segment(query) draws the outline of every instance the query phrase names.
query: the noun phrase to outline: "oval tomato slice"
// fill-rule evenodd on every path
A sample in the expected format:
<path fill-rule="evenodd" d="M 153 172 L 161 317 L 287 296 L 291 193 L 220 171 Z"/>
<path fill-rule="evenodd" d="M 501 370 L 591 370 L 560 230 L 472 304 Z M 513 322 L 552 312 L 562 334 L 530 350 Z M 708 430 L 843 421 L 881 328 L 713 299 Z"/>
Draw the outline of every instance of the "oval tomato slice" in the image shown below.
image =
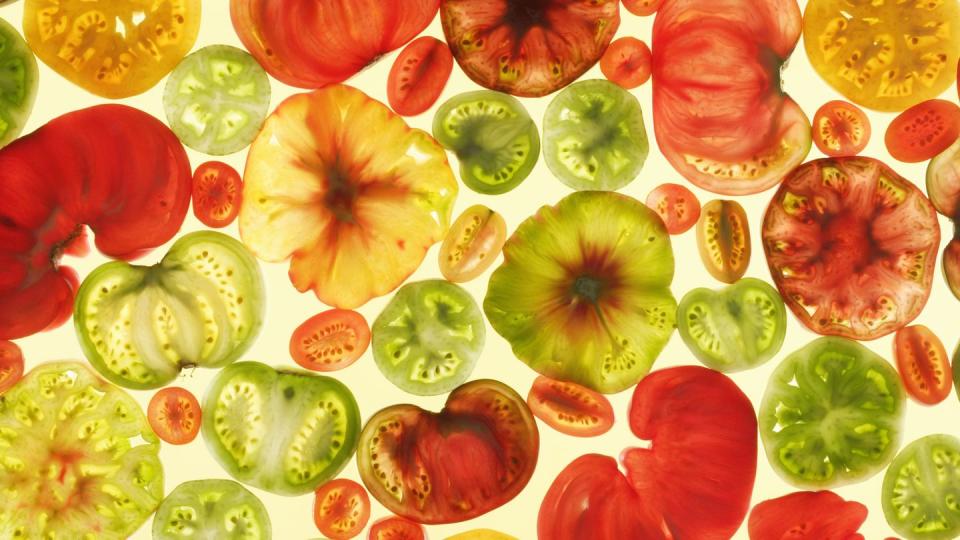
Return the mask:
<path fill-rule="evenodd" d="M 950 394 L 952 383 L 949 359 L 941 340 L 928 328 L 922 325 L 906 326 L 895 333 L 894 352 L 898 370 L 908 394 L 914 399 L 925 404 L 931 405 L 941 402 Z"/>
<path fill-rule="evenodd" d="M 439 266 L 442 274 L 447 280 L 458 283 L 472 280 L 481 274 L 495 262 L 506 241 L 506 222 L 500 214 L 483 205 L 474 205 L 463 212 L 451 226 L 441 246 L 439 254 Z"/>
<path fill-rule="evenodd" d="M 0 340 L 0 396 L 12 387 L 22 378 L 24 371 L 24 360 L 21 349 L 13 342 L 4 340 Z"/>
<path fill-rule="evenodd" d="M 623 6 L 631 13 L 638 16 L 647 16 L 652 15 L 657 12 L 664 0 L 622 0 Z"/>
<path fill-rule="evenodd" d="M 377 521 L 372 526 L 368 536 L 368 540 L 425 540 L 426 537 L 423 526 L 417 523 L 397 516 L 391 516 Z"/>
<path fill-rule="evenodd" d="M 354 481 L 347 479 L 335 479 L 320 486 L 315 492 L 314 513 L 314 522 L 320 532 L 333 540 L 344 540 L 352 538 L 360 534 L 365 527 L 370 517 L 370 501 L 366 491 L 361 485 Z"/>
<path fill-rule="evenodd" d="M 829 156 L 857 155 L 868 145 L 871 134 L 871 126 L 868 118 L 862 110 L 854 105 L 840 100 L 835 100 L 826 103 L 819 108 L 814 116 L 812 130 L 814 142 L 819 150 Z"/>
<path fill-rule="evenodd" d="M 193 178 L 192 198 L 194 215 L 205 225 L 212 228 L 223 228 L 232 223 L 239 213 L 241 204 L 243 184 L 239 174 L 234 168 L 225 163 L 217 161 L 209 161 L 200 165 L 194 173 Z"/>
<path fill-rule="evenodd" d="M 725 283 L 731 284 L 742 278 L 748 267 L 752 251 L 750 233 L 745 210 L 738 202 L 731 200 L 712 200 L 703 206 L 697 225 L 697 240 L 698 250 L 707 271 L 715 278 Z"/>
<path fill-rule="evenodd" d="M 405 116 L 417 115 L 426 111 L 437 101 L 451 74 L 453 65 L 453 57 L 446 43 L 429 36 L 423 36 L 411 42 L 400 54 L 395 61 L 388 76 L 387 87 L 388 102 L 396 113 Z"/>
<path fill-rule="evenodd" d="M 918 104 L 899 114 L 888 126 L 885 136 L 886 146 L 891 155 L 897 160 L 909 163 L 925 161 L 936 156 L 951 146 L 960 137 L 960 107 L 946 100 L 932 99 Z"/>
<path fill-rule="evenodd" d="M 698 198 L 687 188 L 678 184 L 666 183 L 659 186 L 650 192 L 646 200 L 646 205 L 658 213 L 663 221 L 669 234 L 680 234 L 690 229 L 698 220 L 701 214 L 701 207 Z"/>
<path fill-rule="evenodd" d="M 370 344 L 371 336 L 369 325 L 362 315 L 352 310 L 332 309 L 318 314 L 308 319 L 294 330 L 289 343 L 289 351 L 296 363 L 305 368 L 317 371 L 335 371 L 349 366 L 362 356 Z"/>
<path fill-rule="evenodd" d="M 758 503 L 751 511 L 748 524 L 749 536 L 751 540 L 864 540 L 857 531 L 867 518 L 868 510 L 863 504 L 853 501 L 844 501 L 841 497 L 830 491 L 807 492 L 793 493 Z"/>
<path fill-rule="evenodd" d="M 194 395 L 187 390 L 179 387 L 167 387 L 157 392 L 150 400 L 147 411 L 148 420 L 153 431 L 165 442 L 176 445 L 186 444 L 194 440 L 199 432 L 201 425 L 201 410 L 199 402 Z"/>
<path fill-rule="evenodd" d="M 534 415 L 561 433 L 579 437 L 588 437 L 600 435 L 610 430 L 614 422 L 614 412 L 609 400 L 601 394 L 575 383 L 555 380 L 540 375 L 534 382 L 527 398 L 527 403 Z"/>
<path fill-rule="evenodd" d="M 629 36 L 616 39 L 607 48 L 600 60 L 600 67 L 602 72 L 607 79 L 626 89 L 632 89 L 642 85 L 649 79 L 651 72 L 651 52 L 646 43 L 638 39 Z"/>

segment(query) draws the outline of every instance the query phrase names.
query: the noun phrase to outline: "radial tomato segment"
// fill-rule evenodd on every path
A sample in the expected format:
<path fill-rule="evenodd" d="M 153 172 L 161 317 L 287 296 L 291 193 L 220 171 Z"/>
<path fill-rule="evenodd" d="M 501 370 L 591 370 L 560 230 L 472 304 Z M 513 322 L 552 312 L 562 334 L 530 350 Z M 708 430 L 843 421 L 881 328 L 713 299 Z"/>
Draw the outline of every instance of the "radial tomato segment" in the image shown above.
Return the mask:
<path fill-rule="evenodd" d="M 0 395 L 1 395 L 15 385 L 22 377 L 24 370 L 24 360 L 21 349 L 14 343 L 4 340 L 0 340 Z"/>
<path fill-rule="evenodd" d="M 678 184 L 666 183 L 660 185 L 649 193 L 646 201 L 646 205 L 657 212 L 666 227 L 669 234 L 683 234 L 697 223 L 701 213 L 700 203 L 696 196 L 687 188 Z"/>
<path fill-rule="evenodd" d="M 868 144 L 871 134 L 871 126 L 869 120 L 864 112 L 856 106 L 844 101 L 835 100 L 826 103 L 818 109 L 814 116 L 812 130 L 814 142 L 819 150 L 830 157 L 842 156 L 849 156 L 859 154 Z"/>
<path fill-rule="evenodd" d="M 950 393 L 952 382 L 949 359 L 941 341 L 930 329 L 922 325 L 906 326 L 896 332 L 894 343 L 894 352 L 899 373 L 908 394 L 914 399 L 925 404 L 932 405 L 943 401 Z"/>
<path fill-rule="evenodd" d="M 366 526 L 370 516 L 370 502 L 366 490 L 356 482 L 346 479 L 335 479 L 320 486 L 315 493 L 314 512 L 314 521 L 319 531 L 333 540 L 346 540 L 359 535 Z"/>
<path fill-rule="evenodd" d="M 332 309 L 320 313 L 308 319 L 296 328 L 291 337 L 289 347 L 291 357 L 302 367 L 317 371 L 335 371 L 349 366 L 359 359 L 368 348 L 371 338 L 370 329 L 363 315 L 351 310 Z"/>
<path fill-rule="evenodd" d="M 178 387 L 168 387 L 159 391 L 151 398 L 147 411 L 148 420 L 154 432 L 165 442 L 176 445 L 186 444 L 193 441 L 199 432 L 201 423 L 201 411 L 199 402 L 188 390 Z"/>
<path fill-rule="evenodd" d="M 933 99 L 918 104 L 901 113 L 889 124 L 885 136 L 886 147 L 894 158 L 901 161 L 911 163 L 929 160 L 949 148 L 960 137 L 960 107 L 949 101 Z"/>
<path fill-rule="evenodd" d="M 241 205 L 243 185 L 239 173 L 232 167 L 225 163 L 217 161 L 209 161 L 200 165 L 194 172 L 192 199 L 194 215 L 205 225 L 212 228 L 220 228 L 225 227 L 232 223 L 239 213 Z"/>
<path fill-rule="evenodd" d="M 16 28 L 3 20 L 0 24 L 0 148 L 16 138 L 22 131 L 32 111 L 38 89 L 39 75 L 36 58 Z"/>
<path fill-rule="evenodd" d="M 794 492 L 794 493 L 761 502 L 754 507 L 750 514 L 748 528 L 750 540 L 822 540 L 826 539 L 845 540 L 864 537 L 858 535 L 857 531 L 867 518 L 867 507 L 860 503 L 852 501 L 844 501 L 841 497 L 830 491 L 807 492 Z"/>
<path fill-rule="evenodd" d="M 423 526 L 418 523 L 396 516 L 393 516 L 381 519 L 374 523 L 369 531 L 368 540 L 425 540 L 426 536 Z"/>
<path fill-rule="evenodd" d="M 453 65 L 453 59 L 447 44 L 431 36 L 423 36 L 411 42 L 400 54 L 395 61 L 388 76 L 387 85 L 388 102 L 396 113 L 405 116 L 417 115 L 426 111 L 437 101 L 451 74 Z"/>
<path fill-rule="evenodd" d="M 474 205 L 463 212 L 454 222 L 443 241 L 439 254 L 439 269 L 446 279 L 453 282 L 467 282 L 477 277 L 495 263 L 506 240 L 506 223 L 502 215 L 483 205 Z"/>
<path fill-rule="evenodd" d="M 607 79 L 626 89 L 632 89 L 642 85 L 649 79 L 651 72 L 651 52 L 646 43 L 635 38 L 627 36 L 619 38 L 611 43 L 601 58 L 600 63 L 601 71 Z"/>
<path fill-rule="evenodd" d="M 697 224 L 697 246 L 704 266 L 713 277 L 725 283 L 734 283 L 746 274 L 752 251 L 752 246 L 746 212 L 738 202 L 731 200 L 712 200 L 703 206 Z"/>
<path fill-rule="evenodd" d="M 944 434 L 934 434 L 916 440 L 901 450 L 893 460 L 884 476 L 881 497 L 884 516 L 888 524 L 899 534 L 909 539 L 926 540 L 950 540 L 960 534 L 960 509 L 957 505 L 956 487 L 960 481 L 960 440 L 953 436 Z"/>
<path fill-rule="evenodd" d="M 527 397 L 527 403 L 534 415 L 561 433 L 579 437 L 590 437 L 602 434 L 610 430 L 614 422 L 614 411 L 606 397 L 587 388 L 571 382 L 558 381 L 540 375 L 534 382 Z"/>
<path fill-rule="evenodd" d="M 163 500 L 154 518 L 152 534 L 155 540 L 183 540 L 199 538 L 213 538 L 225 540 L 270 540 L 272 536 L 272 526 L 267 510 L 259 499 L 240 484 L 230 480 L 210 479 L 190 481 L 180 484 Z"/>

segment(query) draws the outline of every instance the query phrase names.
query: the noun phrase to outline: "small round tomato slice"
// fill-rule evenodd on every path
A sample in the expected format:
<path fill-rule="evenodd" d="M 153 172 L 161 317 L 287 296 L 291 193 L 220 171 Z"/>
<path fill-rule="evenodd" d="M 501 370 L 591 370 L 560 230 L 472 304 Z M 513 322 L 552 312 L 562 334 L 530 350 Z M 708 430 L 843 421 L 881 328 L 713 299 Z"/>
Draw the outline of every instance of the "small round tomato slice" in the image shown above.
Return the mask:
<path fill-rule="evenodd" d="M 370 501 L 366 491 L 361 485 L 354 481 L 347 479 L 335 479 L 320 486 L 315 492 L 314 515 L 314 521 L 319 531 L 333 540 L 344 540 L 352 538 L 360 534 L 365 527 L 370 517 Z"/>
<path fill-rule="evenodd" d="M 657 12 L 664 0 L 622 0 L 623 6 L 631 13 L 638 16 L 650 16 Z"/>
<path fill-rule="evenodd" d="M 884 517 L 889 525 L 899 534 L 910 540 L 955 540 L 960 534 L 960 508 L 957 504 L 957 487 L 960 483 L 960 440 L 949 434 L 932 434 L 914 441 L 900 451 L 887 469 L 883 479 L 881 498 Z"/>
<path fill-rule="evenodd" d="M 422 525 L 398 516 L 394 516 L 380 519 L 372 525 L 368 536 L 368 540 L 425 540 L 426 536 Z"/>
<path fill-rule="evenodd" d="M 240 176 L 236 170 L 228 164 L 218 161 L 209 161 L 200 165 L 194 173 L 193 178 L 192 198 L 194 215 L 205 225 L 212 228 L 223 228 L 233 222 L 239 213 L 242 199 L 243 183 Z"/>
<path fill-rule="evenodd" d="M 610 44 L 600 60 L 600 67 L 602 72 L 607 79 L 626 89 L 631 89 L 642 85 L 649 79 L 651 72 L 651 51 L 646 43 L 630 36 L 617 39 Z"/>
<path fill-rule="evenodd" d="M 396 113 L 405 116 L 417 115 L 426 111 L 437 101 L 451 74 L 453 65 L 453 57 L 447 44 L 431 36 L 423 36 L 413 41 L 405 47 L 395 61 L 388 76 L 387 89 L 388 102 Z"/>
<path fill-rule="evenodd" d="M 0 340 L 0 396 L 12 387 L 22 378 L 24 370 L 24 361 L 22 353 L 20 349 L 15 343 L 5 340 Z"/>
<path fill-rule="evenodd" d="M 855 155 L 860 153 L 868 144 L 871 134 L 871 127 L 868 117 L 859 107 L 841 100 L 834 100 L 826 103 L 819 108 L 814 116 L 812 129 L 813 141 L 820 151 L 831 157 Z"/>
<path fill-rule="evenodd" d="M 176 387 L 167 387 L 157 392 L 150 400 L 147 411 L 148 420 L 153 431 L 165 442 L 176 445 L 186 444 L 194 440 L 199 432 L 201 425 L 201 410 L 199 402 L 193 394 L 184 388 Z"/>
<path fill-rule="evenodd" d="M 440 271 L 447 280 L 458 283 L 469 281 L 477 277 L 493 264 L 500 253 L 506 240 L 506 222 L 500 214 L 483 205 L 474 205 L 462 213 L 450 228 L 441 246 L 439 254 L 439 263 Z"/>
<path fill-rule="evenodd" d="M 941 340 L 927 327 L 922 325 L 906 326 L 895 333 L 894 352 L 899 373 L 908 394 L 915 400 L 925 404 L 932 405 L 941 402 L 949 395 L 952 384 L 949 360 Z"/>
<path fill-rule="evenodd" d="M 889 124 L 885 136 L 886 146 L 891 156 L 902 162 L 913 163 L 929 160 L 949 148 L 960 137 L 960 107 L 948 100 L 932 99 L 918 104 L 902 112 Z"/>
<path fill-rule="evenodd" d="M 748 523 L 749 536 L 751 540 L 864 540 L 857 532 L 866 519 L 868 512 L 867 507 L 855 501 L 846 501 L 831 491 L 796 492 L 777 498 L 763 501 L 755 506 L 751 512 Z"/>
<path fill-rule="evenodd" d="M 572 382 L 560 381 L 540 375 L 534 382 L 527 397 L 527 403 L 534 415 L 559 432 L 576 437 L 590 437 L 602 434 L 610 430 L 614 422 L 614 411 L 609 401 L 601 394 L 590 389 Z"/>
<path fill-rule="evenodd" d="M 658 213 L 666 226 L 668 234 L 680 234 L 690 229 L 698 220 L 701 214 L 701 208 L 699 200 L 691 191 L 682 185 L 665 182 L 650 192 L 646 200 L 646 205 Z"/>
<path fill-rule="evenodd" d="M 732 200 L 712 200 L 703 206 L 697 225 L 697 245 L 702 260 L 708 272 L 715 278 L 725 283 L 731 284 L 742 278 L 748 267 L 751 255 L 751 241 L 746 212 L 740 204 Z"/>
<path fill-rule="evenodd" d="M 289 351 L 296 363 L 307 369 L 318 371 L 335 371 L 349 366 L 362 356 L 370 344 L 371 334 L 369 326 L 364 317 L 355 311 L 340 309 L 332 309 L 320 313 L 308 319 L 294 330 L 289 343 Z"/>

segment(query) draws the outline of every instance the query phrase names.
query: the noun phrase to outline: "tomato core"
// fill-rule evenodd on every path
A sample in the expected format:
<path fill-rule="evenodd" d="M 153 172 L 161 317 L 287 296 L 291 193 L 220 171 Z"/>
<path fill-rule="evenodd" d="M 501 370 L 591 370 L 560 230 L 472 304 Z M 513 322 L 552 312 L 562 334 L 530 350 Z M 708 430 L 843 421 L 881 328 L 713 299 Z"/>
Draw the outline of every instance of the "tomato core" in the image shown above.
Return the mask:
<path fill-rule="evenodd" d="M 830 273 L 840 279 L 846 279 L 850 273 L 860 273 L 872 262 L 875 249 L 868 224 L 864 220 L 852 215 L 845 215 L 832 217 L 825 225 L 823 237 L 831 239 L 824 246 L 824 258 L 829 265 L 837 270 Z"/>
<path fill-rule="evenodd" d="M 554 2 L 554 0 L 508 0 L 506 8 L 502 20 L 504 24 L 510 25 L 515 31 L 520 40 L 533 28 L 539 26 L 551 26 L 545 16 L 547 10 Z"/>
<path fill-rule="evenodd" d="M 590 303 L 596 303 L 600 298 L 605 288 L 605 280 L 600 279 L 589 275 L 583 275 L 576 278 L 573 285 L 573 293 L 579 297 L 587 299 Z"/>
<path fill-rule="evenodd" d="M 348 176 L 338 169 L 330 169 L 327 174 L 328 184 L 328 189 L 324 196 L 324 203 L 327 209 L 334 214 L 337 221 L 348 223 L 355 223 L 353 209 L 357 196 L 357 189 Z"/>

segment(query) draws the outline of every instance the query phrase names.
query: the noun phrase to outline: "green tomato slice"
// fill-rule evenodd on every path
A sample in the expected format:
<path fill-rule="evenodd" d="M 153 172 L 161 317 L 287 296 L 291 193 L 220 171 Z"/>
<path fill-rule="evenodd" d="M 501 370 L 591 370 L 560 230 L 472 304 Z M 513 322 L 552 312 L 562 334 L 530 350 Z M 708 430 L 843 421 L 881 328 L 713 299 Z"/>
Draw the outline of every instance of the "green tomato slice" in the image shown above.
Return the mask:
<path fill-rule="evenodd" d="M 184 367 L 221 367 L 235 361 L 249 348 L 261 328 L 265 301 L 264 286 L 258 265 L 246 248 L 237 240 L 218 232 L 204 231 L 189 234 L 179 239 L 159 264 L 151 267 L 136 266 L 120 261 L 107 263 L 94 270 L 83 282 L 77 294 L 74 311 L 75 328 L 82 348 L 92 365 L 106 378 L 119 385 L 136 389 L 156 388 L 170 383 Z"/>
<path fill-rule="evenodd" d="M 230 540 L 269 540 L 272 536 L 270 519 L 266 509 L 260 500 L 240 484 L 231 480 L 211 479 L 185 482 L 176 487 L 161 503 L 154 518 L 152 532 L 154 540 L 204 539 Z"/>
<path fill-rule="evenodd" d="M 556 96 L 547 107 L 543 121 L 544 156 L 548 167 L 556 177 L 569 187 L 576 190 L 618 190 L 633 181 L 640 172 L 648 155 L 649 147 L 640 104 L 637 98 L 619 86 L 606 80 L 587 80 L 570 85 Z"/>
<path fill-rule="evenodd" d="M 372 328 L 372 339 L 374 359 L 384 376 L 403 391 L 418 395 L 436 395 L 445 393 L 465 382 L 473 370 L 483 348 L 485 339 L 485 327 L 481 310 L 469 293 L 462 287 L 444 280 L 429 280 L 407 284 L 401 288 L 376 320 Z"/>
<path fill-rule="evenodd" d="M 239 362 L 224 368 L 216 377 L 207 391 L 203 406 L 202 434 L 211 452 L 224 469 L 237 480 L 264 490 L 283 495 L 298 495 L 310 492 L 340 472 L 355 451 L 361 425 L 359 409 L 353 395 L 348 388 L 335 379 L 299 370 L 275 369 L 258 362 Z"/>
<path fill-rule="evenodd" d="M 166 116 L 172 130 L 185 145 L 195 150 L 213 155 L 224 155 L 236 152 L 248 146 L 257 135 L 268 113 L 271 94 L 270 83 L 265 71 L 248 52 L 235 47 L 224 45 L 211 45 L 186 56 L 171 73 L 166 84 L 163 101 Z"/>
<path fill-rule="evenodd" d="M 909 444 L 894 458 L 884 477 L 882 489 L 882 504 L 884 515 L 888 523 L 896 532 L 910 540 L 950 540 L 960 535 L 960 440 L 950 435 L 937 434 L 924 437 Z"/>
<path fill-rule="evenodd" d="M 791 354 L 774 370 L 761 403 L 759 414 L 760 433 L 768 459 L 775 471 L 790 483 L 800 487 L 828 488 L 863 480 L 877 473 L 891 460 L 899 444 L 904 411 L 904 393 L 897 372 L 887 361 L 856 342 L 838 337 L 822 337 Z"/>
<path fill-rule="evenodd" d="M 445 102 L 437 111 L 433 124 L 433 136 L 446 148 L 454 152 L 460 163 L 460 176 L 465 185 L 476 192 L 484 194 L 499 194 L 507 192 L 519 186 L 533 170 L 540 153 L 540 142 L 537 127 L 519 100 L 509 95 L 492 91 L 482 90 L 458 95 Z"/>
<path fill-rule="evenodd" d="M 33 108 L 37 93 L 39 80 L 38 66 L 34 55 L 19 32 L 5 20 L 0 19 L 0 147 L 5 146 L 21 133 Z"/>
<path fill-rule="evenodd" d="M 163 469 L 158 456 L 160 445 L 137 402 L 124 391 L 102 380 L 84 365 L 74 362 L 41 364 L 27 374 L 20 382 L 0 397 L 0 515 L 0 538 L 63 540 L 125 539 L 140 527 L 155 510 L 163 496 Z"/>
<path fill-rule="evenodd" d="M 677 323 L 680 336 L 692 353 L 708 367 L 724 372 L 735 372 L 759 366 L 774 356 L 781 348 L 786 333 L 786 312 L 784 303 L 777 290 L 762 280 L 751 278 L 743 278 L 734 284 L 719 290 L 700 288 L 688 292 L 679 303 L 677 314 Z"/>

